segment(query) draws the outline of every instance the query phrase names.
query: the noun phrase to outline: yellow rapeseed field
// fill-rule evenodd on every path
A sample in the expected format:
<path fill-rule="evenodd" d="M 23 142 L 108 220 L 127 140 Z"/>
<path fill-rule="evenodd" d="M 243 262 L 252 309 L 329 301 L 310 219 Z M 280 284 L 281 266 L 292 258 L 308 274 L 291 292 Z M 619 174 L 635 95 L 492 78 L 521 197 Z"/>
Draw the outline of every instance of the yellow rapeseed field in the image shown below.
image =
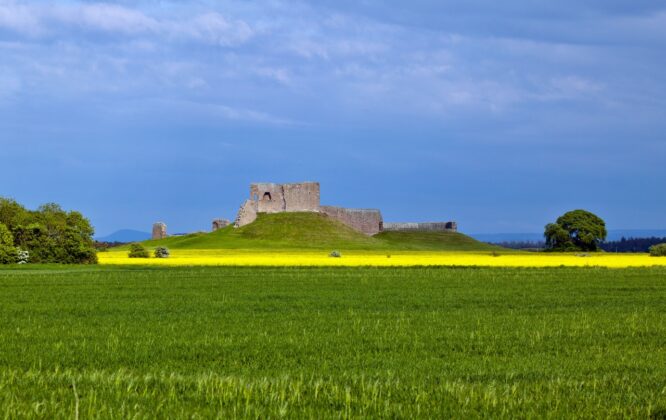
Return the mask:
<path fill-rule="evenodd" d="M 98 254 L 100 264 L 130 265 L 199 266 L 479 266 L 502 267 L 552 267 L 563 266 L 578 267 L 593 266 L 615 268 L 654 266 L 666 266 L 666 258 L 651 257 L 647 254 L 580 253 L 576 254 L 548 253 L 511 253 L 495 255 L 487 252 L 456 252 L 408 251 L 381 253 L 374 251 L 357 251 L 343 252 L 340 258 L 329 257 L 327 252 L 307 250 L 300 251 L 288 250 L 271 251 L 267 250 L 172 250 L 170 258 L 129 259 L 126 251 L 116 251 L 102 252 Z"/>

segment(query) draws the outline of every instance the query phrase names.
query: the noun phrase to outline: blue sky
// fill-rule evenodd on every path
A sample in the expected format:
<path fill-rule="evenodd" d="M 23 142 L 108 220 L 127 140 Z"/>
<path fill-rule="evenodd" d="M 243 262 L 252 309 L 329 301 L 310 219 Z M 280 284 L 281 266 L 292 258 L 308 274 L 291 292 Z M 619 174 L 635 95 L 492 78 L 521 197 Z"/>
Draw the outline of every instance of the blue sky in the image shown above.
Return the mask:
<path fill-rule="evenodd" d="M 12 197 L 31 207 L 51 200 L 86 213 L 102 236 L 122 227 L 148 230 L 153 221 L 164 220 L 172 233 L 207 229 L 213 217 L 233 218 L 252 181 L 321 181 L 324 204 L 381 208 L 386 221 L 457 220 L 463 232 L 536 232 L 566 210 L 584 208 L 603 216 L 610 228 L 666 228 L 666 4 L 654 1 L 421 1 L 228 1 L 24 2 L 0 0 L 0 195 Z"/>

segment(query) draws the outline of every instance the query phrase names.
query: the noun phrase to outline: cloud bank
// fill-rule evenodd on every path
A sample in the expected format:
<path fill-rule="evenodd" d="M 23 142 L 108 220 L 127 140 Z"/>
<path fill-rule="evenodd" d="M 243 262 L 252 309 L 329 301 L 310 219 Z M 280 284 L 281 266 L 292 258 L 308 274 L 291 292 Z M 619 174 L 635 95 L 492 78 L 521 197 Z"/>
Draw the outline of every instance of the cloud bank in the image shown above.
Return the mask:
<path fill-rule="evenodd" d="M 66 178 L 85 168 L 108 168 L 99 175 L 111 177 L 114 165 L 136 169 L 158 147 L 165 157 L 155 171 L 166 170 L 167 163 L 188 162 L 190 185 L 223 167 L 236 172 L 239 185 L 260 175 L 273 179 L 326 177 L 339 166 L 354 174 L 378 173 L 375 188 L 397 218 L 403 215 L 407 207 L 392 205 L 379 179 L 399 178 L 411 186 L 425 178 L 438 185 L 458 175 L 479 196 L 495 201 L 494 191 L 505 191 L 505 198 L 549 214 L 553 212 L 535 180 L 557 191 L 561 206 L 586 203 L 567 198 L 568 185 L 584 173 L 595 183 L 614 173 L 616 186 L 594 193 L 589 205 L 614 206 L 618 220 L 633 212 L 628 205 L 616 204 L 613 193 L 632 195 L 641 179 L 663 174 L 666 79 L 662 70 L 666 65 L 666 7 L 651 1 L 530 2 L 477 0 L 466 2 L 417 0 L 412 2 L 345 1 L 169 2 L 0 1 L 0 146 L 18 158 L 31 151 L 32 160 Z M 450 186 L 455 202 L 470 202 L 470 206 L 443 210 L 462 213 L 461 221 L 489 227 L 480 211 L 489 203 Z M 422 217 L 435 217 L 447 200 L 438 198 Z M 664 209 L 663 200 L 643 198 L 640 205 Z M 5 172 L 18 169 L 20 158 L 2 162 Z M 506 217 L 517 230 L 527 216 Z M 508 181 L 519 179 L 525 194 L 517 194 Z M 523 224 L 533 229 L 541 223 L 536 216 Z M 33 184 L 11 184 L 11 194 Z M 257 153 L 241 165 L 234 157 Z M 408 199 L 424 199 L 426 186 Z M 490 175 L 508 185 L 482 182 Z M 322 154 L 328 158 L 326 164 L 312 164 Z"/>

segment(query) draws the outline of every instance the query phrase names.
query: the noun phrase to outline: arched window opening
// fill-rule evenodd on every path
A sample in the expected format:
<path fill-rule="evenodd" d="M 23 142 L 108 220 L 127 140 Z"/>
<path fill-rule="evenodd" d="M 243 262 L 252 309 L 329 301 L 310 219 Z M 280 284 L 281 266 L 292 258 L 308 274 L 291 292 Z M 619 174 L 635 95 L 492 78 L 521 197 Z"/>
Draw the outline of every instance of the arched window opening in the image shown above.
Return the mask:
<path fill-rule="evenodd" d="M 271 201 L 272 199 L 271 194 L 269 192 L 265 192 L 263 196 L 263 200 Z"/>

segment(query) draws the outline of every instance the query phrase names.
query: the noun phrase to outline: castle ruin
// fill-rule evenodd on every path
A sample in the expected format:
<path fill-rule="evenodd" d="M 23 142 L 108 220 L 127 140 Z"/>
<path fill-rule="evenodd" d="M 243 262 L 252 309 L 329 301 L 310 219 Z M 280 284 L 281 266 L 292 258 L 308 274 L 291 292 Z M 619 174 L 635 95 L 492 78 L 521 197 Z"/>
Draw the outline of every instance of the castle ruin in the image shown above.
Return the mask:
<path fill-rule="evenodd" d="M 372 236 L 384 231 L 407 232 L 457 232 L 457 222 L 391 223 L 384 223 L 381 211 L 377 209 L 362 209 L 320 205 L 320 184 L 316 182 L 286 183 L 285 184 L 269 183 L 254 183 L 250 185 L 250 197 L 241 205 L 233 225 L 237 228 L 247 225 L 255 221 L 258 213 L 303 212 L 314 212 L 323 214 L 367 235 Z M 153 225 L 152 234 L 152 240 L 167 238 L 166 224 L 158 222 Z M 225 219 L 214 219 L 211 224 L 213 232 L 228 226 L 231 222 Z"/>
<path fill-rule="evenodd" d="M 257 213 L 300 212 L 319 212 L 320 190 L 319 182 L 304 182 L 302 183 L 286 184 L 264 183 L 253 183 L 250 187 L 250 198 L 243 203 L 241 207 L 234 223 L 235 227 L 240 227 L 253 222 L 256 218 Z"/>
<path fill-rule="evenodd" d="M 320 201 L 320 184 L 316 182 L 303 182 L 301 183 L 282 184 L 268 183 L 254 183 L 250 185 L 250 198 L 242 204 L 234 223 L 234 227 L 241 227 L 253 222 L 259 213 L 298 212 L 315 212 L 322 213 L 358 231 L 371 236 L 384 231 L 457 231 L 456 222 L 407 223 L 394 223 L 384 224 L 380 209 L 358 209 L 329 206 L 321 206 Z"/>

